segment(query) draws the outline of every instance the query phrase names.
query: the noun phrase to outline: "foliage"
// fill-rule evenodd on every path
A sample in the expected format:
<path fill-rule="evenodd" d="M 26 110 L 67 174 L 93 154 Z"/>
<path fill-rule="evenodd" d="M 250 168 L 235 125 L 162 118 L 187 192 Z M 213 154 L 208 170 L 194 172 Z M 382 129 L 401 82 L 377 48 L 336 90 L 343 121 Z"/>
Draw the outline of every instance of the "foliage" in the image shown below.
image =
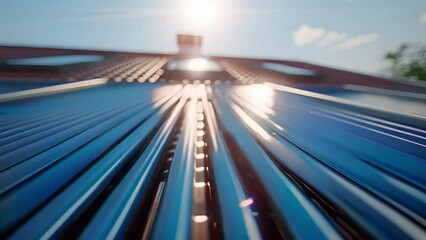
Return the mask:
<path fill-rule="evenodd" d="M 385 60 L 390 63 L 389 73 L 394 77 L 398 78 L 422 80 L 426 81 L 426 46 L 415 46 L 406 44 L 402 44 L 396 51 L 392 52 L 388 52 L 385 56 Z"/>

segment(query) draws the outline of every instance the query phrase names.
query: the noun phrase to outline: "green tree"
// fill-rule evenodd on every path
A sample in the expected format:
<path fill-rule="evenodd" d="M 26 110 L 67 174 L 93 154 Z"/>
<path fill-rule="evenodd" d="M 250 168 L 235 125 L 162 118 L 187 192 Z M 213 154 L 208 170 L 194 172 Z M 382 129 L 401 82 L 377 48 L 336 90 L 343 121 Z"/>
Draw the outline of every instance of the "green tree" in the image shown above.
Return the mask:
<path fill-rule="evenodd" d="M 403 44 L 395 51 L 386 53 L 385 60 L 391 64 L 388 71 L 392 76 L 397 78 L 412 79 L 421 80 L 426 81 L 426 46 L 415 46 L 407 44 Z"/>

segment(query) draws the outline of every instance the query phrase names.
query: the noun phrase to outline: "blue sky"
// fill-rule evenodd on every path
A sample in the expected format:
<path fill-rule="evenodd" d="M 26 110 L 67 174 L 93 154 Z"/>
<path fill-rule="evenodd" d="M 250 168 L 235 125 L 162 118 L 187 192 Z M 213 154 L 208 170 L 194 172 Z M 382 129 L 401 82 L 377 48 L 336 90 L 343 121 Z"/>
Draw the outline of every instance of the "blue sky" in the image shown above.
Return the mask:
<path fill-rule="evenodd" d="M 386 66 L 383 62 L 383 56 L 386 51 L 395 49 L 402 43 L 426 44 L 426 0 L 259 0 L 213 0 L 217 10 L 217 17 L 207 24 L 201 24 L 189 18 L 186 9 L 190 0 L 159 0 L 155 1 L 111 0 L 70 0 L 66 1 L 52 0 L 0 0 L 0 44 L 6 44 L 114 50 L 172 53 L 177 51 L 176 40 L 176 33 L 189 33 L 202 34 L 204 38 L 203 53 L 210 55 L 218 55 L 298 60 L 362 72 L 380 74 Z"/>

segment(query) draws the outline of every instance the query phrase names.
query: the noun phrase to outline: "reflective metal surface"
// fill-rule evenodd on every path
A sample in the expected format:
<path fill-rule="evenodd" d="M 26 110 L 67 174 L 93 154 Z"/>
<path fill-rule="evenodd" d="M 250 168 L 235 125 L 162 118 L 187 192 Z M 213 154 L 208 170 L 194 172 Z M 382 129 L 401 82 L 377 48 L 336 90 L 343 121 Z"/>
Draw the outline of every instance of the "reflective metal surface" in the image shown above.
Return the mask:
<path fill-rule="evenodd" d="M 137 57 L 117 64 L 119 71 L 103 68 L 99 74 L 112 74 L 106 78 L 66 83 L 39 84 L 31 82 L 32 89 L 18 87 L 0 96 L 0 237 L 11 239 L 46 239 L 69 238 L 94 239 L 367 239 L 424 239 L 426 234 L 426 120 L 420 111 L 405 112 L 327 93 L 323 84 L 293 88 L 291 84 L 259 83 L 268 77 L 246 62 L 219 61 L 222 69 L 232 81 L 222 79 L 180 80 L 160 78 L 170 57 Z M 409 97 L 420 105 L 425 104 L 421 88 L 414 96 L 398 90 L 351 86 L 351 90 L 400 97 Z M 340 86 L 339 91 L 350 90 Z"/>

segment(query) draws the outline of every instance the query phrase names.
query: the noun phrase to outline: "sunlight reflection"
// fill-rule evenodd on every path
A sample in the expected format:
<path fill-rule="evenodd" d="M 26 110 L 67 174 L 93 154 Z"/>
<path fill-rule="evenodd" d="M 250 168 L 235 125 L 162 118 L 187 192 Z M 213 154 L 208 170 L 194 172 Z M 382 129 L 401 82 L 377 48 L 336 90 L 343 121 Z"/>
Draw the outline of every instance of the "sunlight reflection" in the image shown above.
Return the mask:
<path fill-rule="evenodd" d="M 247 114 L 241 108 L 234 104 L 231 104 L 231 107 L 244 122 L 261 137 L 265 140 L 269 142 L 272 138 L 268 132 L 264 129 Z"/>
<path fill-rule="evenodd" d="M 206 186 L 206 183 L 204 182 L 195 182 L 193 183 L 194 187 L 201 188 Z"/>
<path fill-rule="evenodd" d="M 249 198 L 240 202 L 240 207 L 246 207 L 254 203 L 254 202 L 252 198 Z"/>
<path fill-rule="evenodd" d="M 192 70 L 193 71 L 204 71 L 208 70 L 210 65 L 209 66 L 209 61 L 205 59 L 201 58 L 193 58 L 195 59 L 191 59 L 185 64 L 187 64 L 187 68 Z"/>
<path fill-rule="evenodd" d="M 204 141 L 197 141 L 196 143 L 196 147 L 204 147 L 205 144 Z"/>
<path fill-rule="evenodd" d="M 154 106 L 155 107 L 159 107 L 164 104 L 164 102 L 159 100 L 171 92 L 175 94 L 179 94 L 183 87 L 183 85 L 179 84 L 171 88 L 167 86 L 168 87 L 161 87 L 154 89 L 154 91 L 152 93 L 152 98 L 151 96 Z"/>
<path fill-rule="evenodd" d="M 205 171 L 205 167 L 196 167 L 195 170 L 197 172 L 201 172 Z"/>
<path fill-rule="evenodd" d="M 199 223 L 206 222 L 208 219 L 209 218 L 205 215 L 194 215 L 196 216 L 192 216 L 192 220 L 197 223 Z"/>
<path fill-rule="evenodd" d="M 248 86 L 245 92 L 248 96 L 247 97 L 259 103 L 264 104 L 269 107 L 273 107 L 274 101 L 275 93 L 273 89 L 265 85 L 261 84 L 256 84 Z"/>
<path fill-rule="evenodd" d="M 256 84 L 237 88 L 235 90 L 237 95 L 245 100 L 249 103 L 249 108 L 258 115 L 264 118 L 268 118 L 267 115 L 275 116 L 275 112 L 273 109 L 274 106 L 275 92 L 273 89 L 268 86 L 261 84 Z"/>
<path fill-rule="evenodd" d="M 168 64 L 168 70 L 190 71 L 213 71 L 218 72 L 222 71 L 222 69 L 219 64 L 213 61 L 203 58 L 193 58 L 189 59 L 179 60 L 172 61 L 172 62 Z"/>

